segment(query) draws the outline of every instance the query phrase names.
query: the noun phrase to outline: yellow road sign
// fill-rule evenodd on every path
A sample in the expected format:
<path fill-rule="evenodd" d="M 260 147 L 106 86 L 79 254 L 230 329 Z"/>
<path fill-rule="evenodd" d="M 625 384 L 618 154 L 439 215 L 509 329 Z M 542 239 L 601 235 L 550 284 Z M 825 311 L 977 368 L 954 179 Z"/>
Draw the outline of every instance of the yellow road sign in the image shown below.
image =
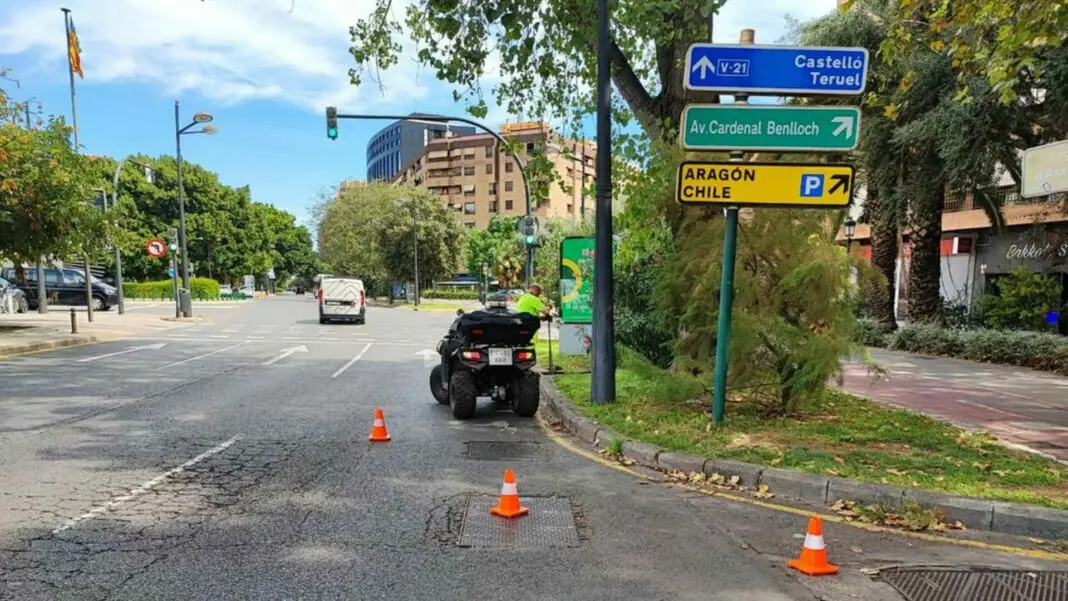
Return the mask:
<path fill-rule="evenodd" d="M 769 206 L 823 208 L 839 208 L 851 205 L 855 172 L 853 165 L 837 164 L 805 164 L 799 163 L 686 161 L 680 165 L 677 188 L 677 201 L 686 204 L 712 204 L 736 206 Z"/>

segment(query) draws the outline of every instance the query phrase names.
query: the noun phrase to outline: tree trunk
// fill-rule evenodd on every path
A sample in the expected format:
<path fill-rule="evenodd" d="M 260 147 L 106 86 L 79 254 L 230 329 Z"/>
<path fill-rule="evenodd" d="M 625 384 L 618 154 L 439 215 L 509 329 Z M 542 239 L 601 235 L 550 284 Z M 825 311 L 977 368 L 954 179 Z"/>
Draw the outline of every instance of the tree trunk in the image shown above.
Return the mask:
<path fill-rule="evenodd" d="M 868 307 L 874 318 L 887 326 L 891 331 L 897 328 L 894 294 L 896 283 L 896 262 L 899 252 L 899 225 L 895 213 L 885 200 L 888 196 L 873 188 L 869 190 L 865 205 L 868 211 L 871 230 L 870 237 L 872 248 L 872 264 L 886 279 L 888 286 L 873 298 L 868 300 Z"/>
<path fill-rule="evenodd" d="M 908 312 L 910 322 L 942 324 L 943 320 L 940 290 L 941 265 L 940 250 L 942 233 L 941 222 L 945 190 L 944 182 L 937 174 L 939 169 L 929 169 L 932 184 L 926 187 L 925 193 L 913 199 L 909 233 L 912 244 L 912 256 L 909 277 L 909 289 Z"/>

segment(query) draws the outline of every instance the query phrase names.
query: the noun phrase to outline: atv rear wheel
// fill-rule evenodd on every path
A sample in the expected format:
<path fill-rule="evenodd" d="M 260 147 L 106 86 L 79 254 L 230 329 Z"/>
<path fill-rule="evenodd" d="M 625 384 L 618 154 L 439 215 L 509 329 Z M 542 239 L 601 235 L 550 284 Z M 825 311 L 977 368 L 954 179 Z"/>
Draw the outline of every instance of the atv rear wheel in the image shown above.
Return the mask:
<path fill-rule="evenodd" d="M 449 402 L 453 417 L 459 420 L 468 419 L 474 415 L 477 401 L 477 387 L 474 375 L 462 368 L 453 372 L 450 378 L 449 391 Z"/>
<path fill-rule="evenodd" d="M 437 365 L 431 370 L 429 380 L 431 393 L 436 401 L 441 404 L 449 404 L 449 391 L 444 387 L 442 375 L 443 369 L 441 365 Z"/>
<path fill-rule="evenodd" d="M 522 417 L 533 417 L 537 411 L 539 405 L 540 391 L 540 376 L 532 372 L 525 372 L 514 389 L 518 392 L 511 400 L 512 408 L 515 414 Z"/>

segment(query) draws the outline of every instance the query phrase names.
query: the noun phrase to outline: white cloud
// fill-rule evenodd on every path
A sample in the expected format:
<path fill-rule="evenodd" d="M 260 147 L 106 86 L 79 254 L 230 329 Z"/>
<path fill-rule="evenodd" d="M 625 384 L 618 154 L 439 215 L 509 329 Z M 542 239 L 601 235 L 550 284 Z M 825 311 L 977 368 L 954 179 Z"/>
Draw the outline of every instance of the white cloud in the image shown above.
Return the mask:
<path fill-rule="evenodd" d="M 367 76 L 358 90 L 349 83 L 348 70 L 354 64 L 348 52 L 348 27 L 371 12 L 373 0 L 68 0 L 81 42 L 86 83 L 137 82 L 153 84 L 169 96 L 192 90 L 224 105 L 256 99 L 280 100 L 318 113 L 326 104 L 407 111 L 443 107 L 451 102 L 452 85 L 436 81 L 433 72 L 416 64 L 414 45 L 406 40 L 400 62 L 381 76 L 382 89 Z M 43 73 L 65 78 L 62 15 L 55 3 L 38 0 L 4 0 L 0 13 L 0 55 L 24 55 Z M 758 12 L 742 0 L 730 0 L 716 18 L 716 42 L 735 42 L 741 27 L 756 28 L 758 43 L 772 43 L 782 35 L 787 12 L 803 20 L 834 10 L 835 0 L 766 0 Z M 491 88 L 500 81 L 499 58 L 494 52 L 489 59 L 483 84 L 490 110 L 485 122 L 495 126 L 506 119 L 506 112 L 493 101 Z M 401 16 L 410 0 L 394 1 L 394 13 Z"/>
<path fill-rule="evenodd" d="M 349 84 L 348 69 L 354 64 L 348 52 L 348 26 L 371 11 L 373 0 L 68 0 L 80 39 L 86 83 L 150 82 L 171 96 L 191 89 L 225 105 L 252 99 L 277 99 L 320 112 L 325 104 L 376 106 L 416 103 L 428 97 L 436 84 L 432 74 L 403 58 L 394 68 L 381 74 L 384 90 L 368 82 L 358 90 Z M 0 54 L 26 54 L 42 69 L 61 74 L 65 53 L 62 36 L 62 14 L 54 4 L 37 0 L 7 0 L 0 14 Z M 410 46 L 404 54 L 415 55 Z"/>

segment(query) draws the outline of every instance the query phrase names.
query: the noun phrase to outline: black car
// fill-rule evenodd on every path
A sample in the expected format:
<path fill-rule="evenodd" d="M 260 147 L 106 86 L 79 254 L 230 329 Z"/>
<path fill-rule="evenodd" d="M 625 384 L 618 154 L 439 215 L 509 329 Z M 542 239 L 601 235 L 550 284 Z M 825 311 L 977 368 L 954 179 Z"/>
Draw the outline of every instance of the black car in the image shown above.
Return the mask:
<path fill-rule="evenodd" d="M 44 270 L 46 291 L 50 303 L 71 306 L 85 306 L 86 300 L 85 277 L 80 269 L 50 267 Z M 24 280 L 17 280 L 14 268 L 6 268 L 0 271 L 0 276 L 15 284 L 26 295 L 28 307 L 32 309 L 37 307 L 37 269 L 32 267 L 26 267 Z M 93 309 L 106 311 L 118 304 L 118 289 L 92 276 L 91 283 L 92 303 Z"/>
<path fill-rule="evenodd" d="M 13 299 L 13 306 L 16 312 L 21 313 L 25 313 L 29 308 L 29 303 L 25 293 L 15 285 L 4 278 L 0 277 L 0 308 L 3 308 L 4 297 L 9 294 Z"/>

